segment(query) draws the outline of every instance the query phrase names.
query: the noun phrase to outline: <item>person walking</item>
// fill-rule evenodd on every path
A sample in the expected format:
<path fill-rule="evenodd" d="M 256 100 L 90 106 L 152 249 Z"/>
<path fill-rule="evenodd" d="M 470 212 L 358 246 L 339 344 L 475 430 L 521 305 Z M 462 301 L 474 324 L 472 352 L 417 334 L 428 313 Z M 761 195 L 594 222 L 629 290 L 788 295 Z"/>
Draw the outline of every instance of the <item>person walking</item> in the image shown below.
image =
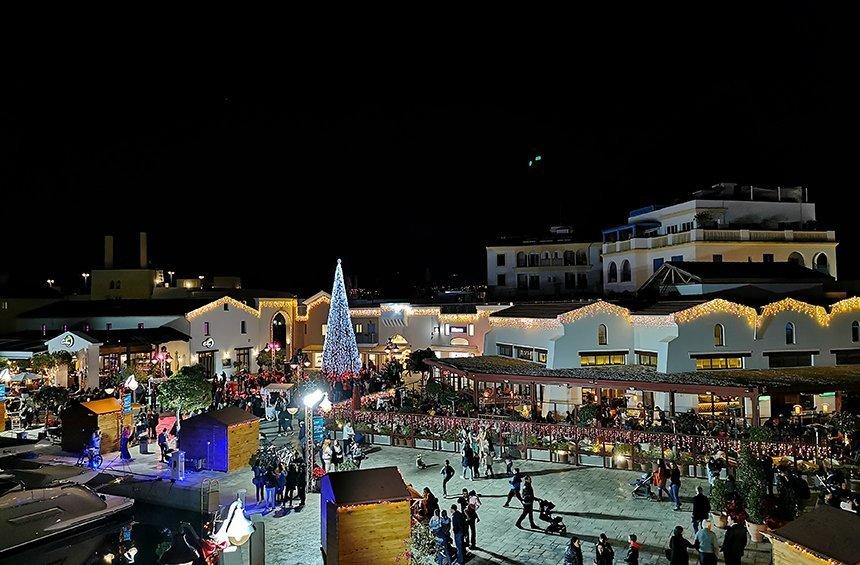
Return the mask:
<path fill-rule="evenodd" d="M 275 499 L 276 504 L 280 503 L 283 507 L 285 505 L 286 485 L 286 472 L 282 464 L 279 464 L 276 471 L 277 483 Z"/>
<path fill-rule="evenodd" d="M 451 525 L 454 537 L 454 541 L 457 555 L 457 561 L 458 565 L 463 565 L 465 562 L 465 550 L 466 520 L 465 515 L 459 511 L 457 505 L 451 505 Z"/>
<path fill-rule="evenodd" d="M 476 523 L 480 521 L 477 511 L 480 505 L 480 500 L 474 491 L 469 492 L 469 498 L 464 512 L 468 534 L 468 546 L 471 550 L 476 548 Z"/>
<path fill-rule="evenodd" d="M 512 474 L 513 463 L 513 459 L 509 451 L 507 454 L 506 452 L 504 459 L 506 466 L 506 475 L 510 477 L 513 473 Z"/>
<path fill-rule="evenodd" d="M 439 473 L 443 476 L 442 488 L 443 486 L 443 497 L 447 497 L 447 483 L 452 479 L 455 474 L 455 470 L 451 465 L 449 460 L 445 459 L 445 464 Z"/>
<path fill-rule="evenodd" d="M 273 468 L 269 467 L 266 472 L 264 477 L 265 499 L 265 511 L 274 510 L 276 505 L 275 502 L 275 497 L 277 486 L 277 477 Z"/>
<path fill-rule="evenodd" d="M 289 506 L 292 507 L 292 503 L 297 483 L 299 479 L 297 469 L 295 462 L 291 461 L 288 466 L 285 479 L 285 495 L 282 502 L 282 506 L 285 507 L 289 502 Z"/>
<path fill-rule="evenodd" d="M 707 496 L 703 495 L 703 488 L 699 485 L 696 489 L 697 493 L 693 498 L 693 504 L 691 520 L 694 534 L 698 532 L 701 521 L 708 519 L 711 509 L 710 502 Z"/>
<path fill-rule="evenodd" d="M 671 565 L 689 565 L 689 549 L 696 547 L 683 536 L 683 526 L 675 526 L 673 534 L 668 541 L 667 556 Z"/>
<path fill-rule="evenodd" d="M 628 539 L 628 545 L 624 560 L 625 563 L 629 565 L 639 565 L 639 552 L 641 548 L 641 544 L 638 543 L 636 534 L 629 534 Z"/>
<path fill-rule="evenodd" d="M 699 553 L 699 560 L 701 565 L 717 565 L 717 555 L 719 552 L 719 548 L 716 534 L 712 530 L 712 523 L 708 520 L 702 522 L 702 528 L 696 533 L 695 540 L 695 544 Z"/>
<path fill-rule="evenodd" d="M 120 457 L 122 461 L 127 462 L 132 460 L 132 457 L 129 451 L 128 447 L 131 435 L 131 428 L 128 426 L 124 426 L 122 430 L 120 440 Z"/>
<path fill-rule="evenodd" d="M 485 476 L 491 478 L 495 478 L 493 467 L 495 457 L 494 452 L 491 448 L 484 451 L 484 458 Z"/>
<path fill-rule="evenodd" d="M 574 536 L 570 540 L 565 552 L 564 557 L 563 565 L 583 565 L 583 557 L 581 547 L 582 543 L 580 539 Z"/>
<path fill-rule="evenodd" d="M 156 431 L 159 421 L 158 413 L 153 410 L 150 410 L 147 419 L 148 434 L 151 439 L 156 439 L 158 435 Z"/>
<path fill-rule="evenodd" d="M 731 516 L 728 517 L 728 527 L 726 530 L 723 543 L 722 551 L 726 565 L 740 565 L 747 542 L 748 536 L 745 526 L 741 523 L 735 522 Z"/>
<path fill-rule="evenodd" d="M 161 456 L 161 461 L 162 463 L 166 462 L 166 457 L 169 451 L 167 435 L 167 431 L 166 428 L 163 428 L 157 437 L 157 443 L 159 447 Z"/>
<path fill-rule="evenodd" d="M 664 460 L 661 459 L 652 474 L 652 483 L 657 489 L 658 502 L 662 502 L 663 498 L 662 497 L 663 491 L 671 500 L 671 495 L 666 488 L 666 485 L 669 475 L 668 469 L 666 468 Z"/>
<path fill-rule="evenodd" d="M 542 529 L 534 522 L 533 515 L 533 508 L 535 500 L 534 491 L 533 492 L 531 477 L 526 476 L 524 480 L 524 485 L 522 491 L 522 500 L 523 510 L 516 523 L 516 527 L 522 529 L 522 521 L 527 517 L 528 517 L 531 529 Z"/>
<path fill-rule="evenodd" d="M 605 533 L 601 533 L 595 546 L 595 559 L 594 561 L 595 565 L 614 565 L 614 551 Z"/>
<path fill-rule="evenodd" d="M 259 461 L 254 463 L 252 468 L 253 474 L 252 482 L 255 487 L 255 495 L 257 504 L 264 500 L 264 479 L 265 473 Z"/>
<path fill-rule="evenodd" d="M 471 474 L 469 480 L 474 480 L 474 476 L 472 473 L 472 460 L 474 456 L 474 453 L 468 441 L 464 442 L 464 446 L 461 452 L 462 460 L 461 459 L 462 471 L 462 478 L 467 481 L 467 473 Z"/>
<path fill-rule="evenodd" d="M 680 491 L 681 481 L 681 476 L 680 469 L 676 461 L 674 462 L 671 469 L 669 478 L 670 486 L 670 497 L 674 504 L 673 511 L 680 511 L 681 509 Z"/>
<path fill-rule="evenodd" d="M 296 465 L 298 478 L 296 483 L 297 493 L 299 500 L 299 507 L 304 507 L 306 499 L 306 477 L 307 467 L 303 458 L 298 458 Z"/>
<path fill-rule="evenodd" d="M 509 482 L 511 487 L 507 496 L 507 502 L 502 506 L 508 507 L 513 497 L 515 497 L 522 502 L 522 498 L 520 492 L 522 480 L 522 476 L 520 473 L 520 469 L 516 468 L 514 473 Z"/>

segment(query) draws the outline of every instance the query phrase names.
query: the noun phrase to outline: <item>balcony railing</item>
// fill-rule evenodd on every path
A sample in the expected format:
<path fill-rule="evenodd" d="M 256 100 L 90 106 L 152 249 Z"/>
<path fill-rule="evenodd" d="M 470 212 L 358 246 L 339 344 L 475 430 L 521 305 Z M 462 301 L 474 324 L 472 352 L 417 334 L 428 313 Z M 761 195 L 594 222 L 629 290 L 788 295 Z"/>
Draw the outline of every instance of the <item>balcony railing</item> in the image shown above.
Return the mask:
<path fill-rule="evenodd" d="M 356 342 L 359 344 L 374 344 L 378 343 L 378 333 L 356 333 Z"/>
<path fill-rule="evenodd" d="M 675 246 L 697 241 L 739 241 L 788 242 L 792 241 L 815 242 L 836 242 L 835 231 L 760 230 L 738 229 L 694 229 L 689 231 L 645 238 L 641 237 L 615 242 L 608 242 L 603 244 L 603 254 L 627 251 L 633 249 L 652 249 Z"/>

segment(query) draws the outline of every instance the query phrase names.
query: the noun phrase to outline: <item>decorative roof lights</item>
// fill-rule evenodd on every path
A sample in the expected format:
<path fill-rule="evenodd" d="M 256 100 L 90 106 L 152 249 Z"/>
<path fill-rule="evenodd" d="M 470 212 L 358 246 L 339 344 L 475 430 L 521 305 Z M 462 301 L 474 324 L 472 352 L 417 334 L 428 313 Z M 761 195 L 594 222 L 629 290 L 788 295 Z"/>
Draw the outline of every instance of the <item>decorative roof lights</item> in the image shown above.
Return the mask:
<path fill-rule="evenodd" d="M 509 328 L 531 330 L 543 330 L 560 329 L 561 325 L 557 318 L 537 318 L 489 317 L 490 327 L 497 328 Z"/>
<path fill-rule="evenodd" d="M 381 308 L 350 308 L 350 313 L 351 317 L 362 318 L 366 318 L 381 317 Z"/>
<path fill-rule="evenodd" d="M 691 308 L 674 313 L 670 317 L 675 323 L 682 324 L 694 321 L 704 316 L 708 316 L 714 314 L 726 314 L 733 315 L 746 320 L 751 327 L 756 327 L 757 315 L 755 309 L 722 299 L 715 299 L 695 306 Z"/>
<path fill-rule="evenodd" d="M 847 313 L 860 312 L 860 297 L 852 297 L 840 301 L 832 305 L 830 309 L 830 319 L 841 314 Z"/>
<path fill-rule="evenodd" d="M 784 312 L 792 312 L 804 314 L 813 318 L 820 326 L 825 327 L 829 325 L 830 317 L 822 306 L 816 306 L 790 298 L 786 298 L 777 302 L 769 304 L 763 307 L 759 321 L 760 327 L 766 318 Z"/>
<path fill-rule="evenodd" d="M 282 309 L 286 309 L 288 310 L 292 308 L 296 302 L 295 299 L 259 299 L 259 305 L 260 309 L 265 308 Z"/>
<path fill-rule="evenodd" d="M 223 297 L 185 314 L 190 319 L 212 311 L 226 304 L 246 312 L 258 318 L 260 317 L 260 311 L 253 308 L 228 296 Z"/>
<path fill-rule="evenodd" d="M 328 306 L 331 302 L 330 296 L 321 293 L 318 297 L 306 304 L 305 314 L 296 316 L 297 321 L 308 321 L 311 311 L 316 307 L 324 304 Z M 262 302 L 261 305 L 262 308 Z"/>
<path fill-rule="evenodd" d="M 603 315 L 611 315 L 623 317 L 628 323 L 631 322 L 629 310 L 625 308 L 600 300 L 591 304 L 562 314 L 557 317 L 558 321 L 565 325 L 586 317 L 591 317 Z"/>

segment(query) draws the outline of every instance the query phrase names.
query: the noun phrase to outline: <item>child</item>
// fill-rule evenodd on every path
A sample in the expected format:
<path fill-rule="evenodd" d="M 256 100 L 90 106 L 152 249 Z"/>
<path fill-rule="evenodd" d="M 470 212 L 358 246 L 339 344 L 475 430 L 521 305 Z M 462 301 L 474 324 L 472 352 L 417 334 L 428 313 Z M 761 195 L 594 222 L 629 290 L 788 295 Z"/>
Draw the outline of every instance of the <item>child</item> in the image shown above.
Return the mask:
<path fill-rule="evenodd" d="M 421 453 L 420 454 L 416 456 L 416 467 L 419 469 L 426 469 L 427 465 L 423 462 Z"/>
<path fill-rule="evenodd" d="M 637 536 L 634 534 L 630 534 L 628 537 L 629 543 L 625 557 L 625 563 L 629 565 L 638 565 L 639 561 L 639 552 L 641 545 L 637 541 Z"/>

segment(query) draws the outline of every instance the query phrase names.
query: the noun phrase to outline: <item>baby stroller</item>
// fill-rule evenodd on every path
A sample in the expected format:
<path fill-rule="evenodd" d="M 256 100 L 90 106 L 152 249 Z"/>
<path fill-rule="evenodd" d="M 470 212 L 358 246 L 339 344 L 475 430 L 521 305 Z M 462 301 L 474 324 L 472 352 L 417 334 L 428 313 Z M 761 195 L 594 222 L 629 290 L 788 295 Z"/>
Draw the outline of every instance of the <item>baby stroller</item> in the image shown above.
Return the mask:
<path fill-rule="evenodd" d="M 639 478 L 634 480 L 629 483 L 633 488 L 630 495 L 634 498 L 641 498 L 650 499 L 652 494 L 651 489 L 651 476 L 649 473 L 645 473 Z"/>
<path fill-rule="evenodd" d="M 552 510 L 556 507 L 553 503 L 547 500 L 539 500 L 539 509 L 540 507 L 539 519 L 548 523 L 545 531 L 548 533 L 556 533 L 560 535 L 566 535 L 566 527 L 562 520 L 562 518 L 557 516 L 555 517 L 552 516 Z"/>

